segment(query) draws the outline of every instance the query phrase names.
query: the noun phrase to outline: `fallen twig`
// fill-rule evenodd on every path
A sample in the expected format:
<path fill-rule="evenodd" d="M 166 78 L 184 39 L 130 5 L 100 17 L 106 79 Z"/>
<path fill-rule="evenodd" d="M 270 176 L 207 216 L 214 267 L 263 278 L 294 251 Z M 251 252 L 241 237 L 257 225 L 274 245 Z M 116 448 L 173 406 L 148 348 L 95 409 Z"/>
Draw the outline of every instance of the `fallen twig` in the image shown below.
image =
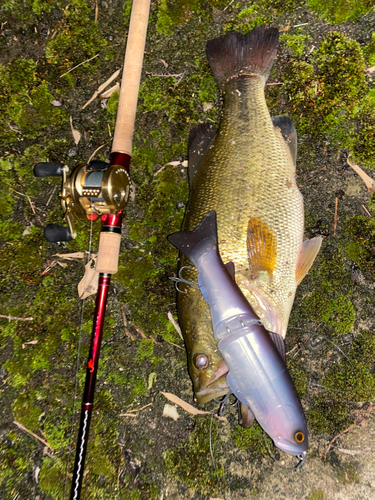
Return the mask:
<path fill-rule="evenodd" d="M 112 81 L 116 79 L 119 74 L 120 74 L 121 68 L 120 69 L 116 71 L 102 84 L 97 89 L 89 100 L 83 105 L 82 109 L 86 108 L 91 102 L 95 100 L 95 99 L 101 92 L 105 90 L 105 89 Z"/>
<path fill-rule="evenodd" d="M 16 317 L 8 315 L 0 315 L 0 318 L 4 318 L 9 320 L 9 321 L 13 320 L 22 321 L 31 321 L 35 319 L 32 317 Z"/>
<path fill-rule="evenodd" d="M 22 430 L 26 432 L 41 442 L 46 446 L 53 452 L 54 452 L 54 450 L 45 440 L 41 438 L 36 434 L 29 430 L 23 425 L 20 423 L 16 421 L 14 421 L 12 422 Z"/>
<path fill-rule="evenodd" d="M 371 451 L 374 451 L 375 449 L 375 445 L 373 445 L 369 448 L 367 448 L 363 450 L 352 450 L 335 447 L 334 449 L 342 453 L 349 455 L 356 455 L 365 454 Z"/>
<path fill-rule="evenodd" d="M 107 142 L 100 146 L 93 152 L 88 161 L 89 164 L 90 162 L 99 150 L 101 149 L 110 143 L 112 141 L 107 141 Z"/>
<path fill-rule="evenodd" d="M 324 459 L 326 460 L 327 455 L 334 442 L 338 439 L 344 434 L 348 432 L 350 430 L 358 425 L 366 417 L 362 416 L 353 424 L 345 430 L 340 433 L 332 439 L 327 448 L 324 455 Z"/>
<path fill-rule="evenodd" d="M 152 405 L 154 403 L 150 403 L 138 409 L 128 410 L 128 413 L 132 413 L 141 411 L 146 408 Z"/>
<path fill-rule="evenodd" d="M 336 234 L 337 220 L 337 213 L 338 203 L 338 199 L 336 196 L 335 201 L 335 206 L 334 223 L 334 235 Z"/>
<path fill-rule="evenodd" d="M 122 316 L 124 327 L 124 331 L 127 336 L 133 341 L 136 339 L 134 337 L 128 329 L 127 326 L 127 321 L 124 309 L 122 305 L 120 305 L 120 308 Z"/>
<path fill-rule="evenodd" d="M 90 61 L 99 56 L 99 53 L 97 54 L 91 58 L 84 61 L 80 63 L 65 73 L 61 75 L 60 74 L 60 78 L 68 74 L 80 66 Z"/>

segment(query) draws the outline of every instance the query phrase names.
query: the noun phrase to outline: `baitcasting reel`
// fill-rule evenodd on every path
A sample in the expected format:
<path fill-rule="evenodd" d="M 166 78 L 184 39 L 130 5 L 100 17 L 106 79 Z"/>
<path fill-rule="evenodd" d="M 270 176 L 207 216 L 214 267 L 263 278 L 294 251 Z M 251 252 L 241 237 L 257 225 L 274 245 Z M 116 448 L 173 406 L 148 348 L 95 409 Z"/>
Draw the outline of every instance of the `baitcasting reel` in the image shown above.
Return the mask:
<path fill-rule="evenodd" d="M 87 165 L 80 165 L 75 168 L 68 179 L 69 168 L 60 163 L 38 163 L 34 168 L 34 176 L 39 177 L 62 176 L 61 204 L 68 227 L 51 224 L 47 225 L 44 231 L 46 239 L 51 242 L 69 241 L 75 238 L 77 234 L 75 230 L 74 215 L 79 219 L 88 218 L 95 221 L 99 216 L 110 214 L 118 214 L 127 204 L 130 192 L 130 178 L 125 168 L 119 165 L 113 165 L 100 161 L 92 161 Z"/>

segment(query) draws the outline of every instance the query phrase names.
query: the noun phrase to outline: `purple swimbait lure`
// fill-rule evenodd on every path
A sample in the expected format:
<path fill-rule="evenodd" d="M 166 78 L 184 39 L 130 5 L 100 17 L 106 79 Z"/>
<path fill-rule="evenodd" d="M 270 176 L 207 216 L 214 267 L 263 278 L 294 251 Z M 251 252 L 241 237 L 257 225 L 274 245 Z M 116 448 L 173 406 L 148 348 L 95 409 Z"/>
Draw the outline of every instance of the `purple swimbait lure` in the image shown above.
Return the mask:
<path fill-rule="evenodd" d="M 211 210 L 194 231 L 178 232 L 168 236 L 169 241 L 183 253 L 198 269 L 198 283 L 201 291 L 209 306 L 213 328 L 214 336 L 218 341 L 218 347 L 229 368 L 227 382 L 230 388 L 239 401 L 249 407 L 260 425 L 278 448 L 287 453 L 304 459 L 308 446 L 308 435 L 306 419 L 294 384 L 285 364 L 285 350 L 282 336 L 269 332 L 262 326 L 249 303 L 242 293 L 231 274 L 232 263 L 224 265 L 218 250 L 216 212 Z"/>

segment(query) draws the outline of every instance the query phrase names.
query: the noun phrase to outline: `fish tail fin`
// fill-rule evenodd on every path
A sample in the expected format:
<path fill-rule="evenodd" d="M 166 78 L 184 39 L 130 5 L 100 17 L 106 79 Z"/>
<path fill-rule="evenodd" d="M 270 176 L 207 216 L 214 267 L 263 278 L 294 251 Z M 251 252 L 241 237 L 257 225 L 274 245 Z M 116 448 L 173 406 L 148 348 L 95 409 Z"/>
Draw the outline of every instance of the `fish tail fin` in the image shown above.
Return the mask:
<path fill-rule="evenodd" d="M 235 32 L 231 32 L 222 37 L 208 41 L 206 47 L 207 57 L 214 75 L 221 88 L 229 80 L 242 75 L 259 75 L 263 76 L 266 83 L 277 52 L 279 41 L 279 34 L 277 28 L 268 28 L 264 26 L 258 26 L 244 36 Z"/>
<path fill-rule="evenodd" d="M 178 249 L 195 265 L 200 256 L 205 252 L 212 250 L 217 249 L 217 233 L 216 212 L 213 210 L 208 213 L 197 227 L 192 231 L 183 231 L 174 233 L 168 236 L 168 240 Z"/>

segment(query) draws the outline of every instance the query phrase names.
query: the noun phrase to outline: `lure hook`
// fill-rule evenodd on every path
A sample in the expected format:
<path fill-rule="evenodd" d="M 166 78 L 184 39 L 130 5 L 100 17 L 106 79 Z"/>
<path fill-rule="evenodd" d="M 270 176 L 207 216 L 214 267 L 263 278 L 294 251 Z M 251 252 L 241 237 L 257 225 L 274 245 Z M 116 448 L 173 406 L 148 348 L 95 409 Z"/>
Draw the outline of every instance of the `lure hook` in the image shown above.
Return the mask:
<path fill-rule="evenodd" d="M 198 285 L 190 281 L 184 279 L 181 275 L 182 270 L 186 268 L 192 271 L 194 270 L 188 266 L 184 266 L 179 269 L 178 273 L 178 277 L 169 277 L 169 279 L 175 282 L 175 287 L 177 291 L 181 293 L 185 294 L 188 292 L 180 290 L 178 286 L 179 283 L 184 283 L 188 285 L 190 285 L 198 289 L 200 289 Z"/>

